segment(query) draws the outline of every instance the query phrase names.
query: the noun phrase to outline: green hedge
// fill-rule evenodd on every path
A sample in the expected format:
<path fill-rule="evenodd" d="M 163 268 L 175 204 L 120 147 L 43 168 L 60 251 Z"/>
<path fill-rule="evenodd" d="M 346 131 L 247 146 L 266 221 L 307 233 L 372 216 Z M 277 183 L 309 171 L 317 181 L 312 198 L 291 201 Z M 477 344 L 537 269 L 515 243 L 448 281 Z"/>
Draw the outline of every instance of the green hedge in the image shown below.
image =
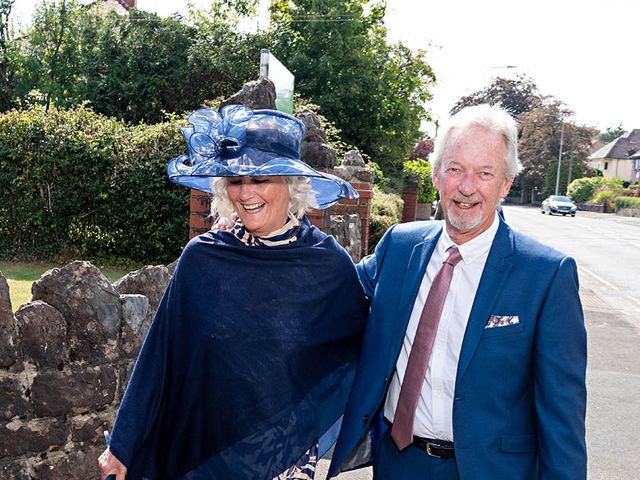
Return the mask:
<path fill-rule="evenodd" d="M 0 115 L 0 256 L 7 258 L 65 258 L 78 257 L 143 262 L 169 262 L 177 257 L 188 236 L 188 191 L 168 182 L 165 172 L 166 161 L 184 151 L 178 122 L 174 117 L 164 123 L 129 127 L 119 121 L 96 114 L 89 108 L 81 107 L 68 111 L 51 108 L 46 112 L 38 107 L 30 110 L 13 111 Z"/>
<path fill-rule="evenodd" d="M 640 197 L 619 196 L 615 200 L 615 205 L 616 211 L 623 208 L 640 209 Z"/>

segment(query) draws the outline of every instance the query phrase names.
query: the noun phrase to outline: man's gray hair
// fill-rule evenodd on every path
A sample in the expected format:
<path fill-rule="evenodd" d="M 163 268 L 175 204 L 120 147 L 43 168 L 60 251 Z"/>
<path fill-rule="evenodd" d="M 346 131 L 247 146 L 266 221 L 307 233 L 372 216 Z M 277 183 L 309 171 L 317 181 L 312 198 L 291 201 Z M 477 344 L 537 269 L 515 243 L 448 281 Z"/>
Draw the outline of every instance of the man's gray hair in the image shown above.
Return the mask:
<path fill-rule="evenodd" d="M 432 171 L 441 172 L 442 156 L 448 140 L 454 128 L 461 130 L 473 126 L 478 126 L 499 134 L 503 136 L 506 148 L 505 159 L 505 175 L 507 179 L 514 178 L 523 169 L 519 160 L 517 150 L 517 141 L 518 129 L 516 120 L 505 110 L 498 106 L 483 104 L 464 108 L 451 117 L 436 140 L 431 160 Z"/>
<path fill-rule="evenodd" d="M 299 219 L 308 211 L 318 207 L 315 195 L 311 187 L 311 181 L 310 177 L 300 176 L 283 176 L 288 186 L 290 200 L 288 208 L 288 214 Z M 211 207 L 211 214 L 213 218 L 218 219 L 229 225 L 234 223 L 233 215 L 237 213 L 228 195 L 227 189 L 229 177 L 219 177 L 213 179 L 211 189 L 213 196 Z"/>

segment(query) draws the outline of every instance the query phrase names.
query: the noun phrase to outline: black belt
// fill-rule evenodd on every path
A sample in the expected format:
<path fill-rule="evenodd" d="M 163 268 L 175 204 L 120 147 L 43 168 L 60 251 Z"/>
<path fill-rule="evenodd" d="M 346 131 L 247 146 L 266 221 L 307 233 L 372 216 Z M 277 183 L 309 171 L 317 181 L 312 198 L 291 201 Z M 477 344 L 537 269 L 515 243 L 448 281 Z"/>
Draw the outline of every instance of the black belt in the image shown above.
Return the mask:
<path fill-rule="evenodd" d="M 454 444 L 449 441 L 424 438 L 413 435 L 412 447 L 413 446 L 425 452 L 430 456 L 437 458 L 446 459 L 455 458 L 455 453 Z M 385 422 L 391 430 L 392 424 L 388 419 L 384 418 Z"/>

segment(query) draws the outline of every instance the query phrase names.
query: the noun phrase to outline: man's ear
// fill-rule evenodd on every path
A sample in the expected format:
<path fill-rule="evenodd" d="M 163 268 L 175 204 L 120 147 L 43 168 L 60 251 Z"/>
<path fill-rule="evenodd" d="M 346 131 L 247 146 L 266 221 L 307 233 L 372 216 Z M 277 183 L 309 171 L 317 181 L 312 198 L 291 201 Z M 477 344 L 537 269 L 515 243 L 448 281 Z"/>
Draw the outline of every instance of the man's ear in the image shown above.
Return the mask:
<path fill-rule="evenodd" d="M 432 170 L 432 182 L 435 189 L 439 191 L 439 172 L 434 170 Z"/>
<path fill-rule="evenodd" d="M 507 196 L 510 189 L 514 180 L 513 176 L 512 178 L 506 179 L 505 178 L 505 183 L 504 183 L 502 188 L 501 197 L 503 198 Z"/>

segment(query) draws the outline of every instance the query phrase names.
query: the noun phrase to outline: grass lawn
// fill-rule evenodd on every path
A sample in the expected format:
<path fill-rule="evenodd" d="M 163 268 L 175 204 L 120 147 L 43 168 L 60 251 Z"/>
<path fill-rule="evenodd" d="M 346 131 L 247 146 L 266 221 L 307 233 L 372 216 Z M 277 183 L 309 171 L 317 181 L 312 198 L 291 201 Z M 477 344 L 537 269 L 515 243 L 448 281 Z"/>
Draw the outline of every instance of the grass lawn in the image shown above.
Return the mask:
<path fill-rule="evenodd" d="M 27 262 L 16 262 L 0 261 L 0 270 L 7 279 L 9 286 L 12 305 L 14 312 L 21 306 L 31 301 L 31 285 L 45 272 L 60 265 L 51 263 Z M 102 273 L 113 283 L 127 273 L 139 267 L 128 268 L 109 266 L 100 266 Z"/>

